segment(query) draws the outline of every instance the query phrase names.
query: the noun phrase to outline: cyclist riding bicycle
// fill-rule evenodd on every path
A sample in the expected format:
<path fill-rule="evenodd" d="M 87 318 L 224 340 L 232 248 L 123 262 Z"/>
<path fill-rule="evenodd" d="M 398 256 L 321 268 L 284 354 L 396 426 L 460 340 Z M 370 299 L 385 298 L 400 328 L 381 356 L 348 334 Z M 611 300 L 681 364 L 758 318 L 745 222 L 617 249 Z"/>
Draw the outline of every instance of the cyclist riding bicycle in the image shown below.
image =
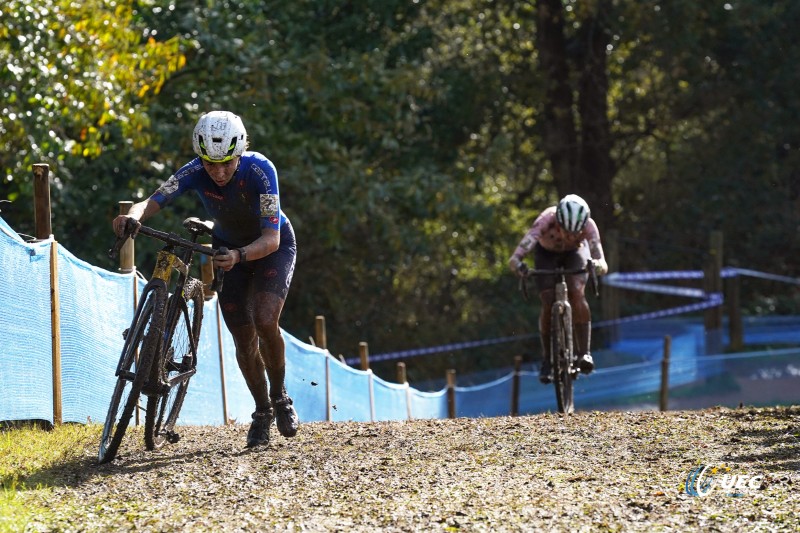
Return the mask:
<path fill-rule="evenodd" d="M 293 437 L 297 433 L 299 421 L 291 399 L 285 388 L 285 345 L 279 326 L 279 320 L 290 286 L 296 260 L 296 242 L 291 224 L 281 209 L 277 172 L 272 162 L 259 152 L 248 151 L 247 133 L 240 117 L 228 111 L 213 111 L 200 117 L 193 131 L 193 148 L 198 157 L 185 164 L 147 199 L 132 206 L 127 214 L 116 217 L 113 222 L 114 232 L 123 237 L 128 220 L 145 221 L 184 193 L 194 190 L 214 223 L 213 248 L 228 247 L 231 253 L 214 256 L 214 265 L 226 271 L 223 289 L 218 295 L 223 317 L 235 343 L 237 362 L 255 402 L 255 409 L 247 437 L 247 447 L 269 444 L 269 427 L 274 419 L 283 437 Z"/>
<path fill-rule="evenodd" d="M 580 269 L 592 258 L 597 275 L 606 274 L 608 270 L 597 225 L 591 217 L 589 206 L 582 198 L 574 194 L 569 194 L 560 200 L 558 204 L 547 208 L 538 216 L 513 253 L 508 263 L 512 271 L 519 276 L 524 276 L 528 268 L 522 259 L 532 251 L 534 263 L 538 269 L 551 269 L 561 267 L 567 269 Z M 573 313 L 573 325 L 575 344 L 575 352 L 578 356 L 578 366 L 582 374 L 590 374 L 594 369 L 594 362 L 590 352 L 591 334 L 591 312 L 585 296 L 585 289 L 588 275 L 567 275 L 568 297 Z M 540 337 L 543 351 L 543 360 L 539 376 L 540 381 L 546 384 L 552 382 L 552 372 L 550 360 L 551 338 L 550 310 L 555 297 L 555 276 L 540 276 L 535 279 L 542 304 L 539 320 Z"/>

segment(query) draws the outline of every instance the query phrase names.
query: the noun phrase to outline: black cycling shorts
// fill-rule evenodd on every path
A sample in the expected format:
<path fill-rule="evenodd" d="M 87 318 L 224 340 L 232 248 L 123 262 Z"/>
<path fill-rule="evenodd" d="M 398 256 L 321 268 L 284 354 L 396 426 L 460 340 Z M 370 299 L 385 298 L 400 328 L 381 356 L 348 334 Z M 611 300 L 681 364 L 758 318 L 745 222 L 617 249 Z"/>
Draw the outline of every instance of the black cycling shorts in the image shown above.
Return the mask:
<path fill-rule="evenodd" d="M 295 236 L 291 223 L 287 220 L 280 228 L 280 244 L 278 250 L 265 257 L 237 264 L 229 271 L 225 273 L 222 290 L 219 294 L 219 302 L 227 325 L 244 325 L 252 322 L 249 315 L 253 293 L 266 292 L 274 294 L 285 300 L 289 291 L 296 261 L 296 245 Z M 214 247 L 226 246 L 230 249 L 237 248 L 214 237 Z"/>
<path fill-rule="evenodd" d="M 545 270 L 554 269 L 559 267 L 567 269 L 576 269 L 585 268 L 587 262 L 591 257 L 586 242 L 576 250 L 561 252 L 556 252 L 547 250 L 538 243 L 534 246 L 533 253 L 535 268 Z M 535 276 L 536 285 L 539 292 L 549 289 L 554 289 L 556 281 L 556 276 Z M 585 273 L 575 276 L 581 279 L 584 286 L 589 276 Z"/>

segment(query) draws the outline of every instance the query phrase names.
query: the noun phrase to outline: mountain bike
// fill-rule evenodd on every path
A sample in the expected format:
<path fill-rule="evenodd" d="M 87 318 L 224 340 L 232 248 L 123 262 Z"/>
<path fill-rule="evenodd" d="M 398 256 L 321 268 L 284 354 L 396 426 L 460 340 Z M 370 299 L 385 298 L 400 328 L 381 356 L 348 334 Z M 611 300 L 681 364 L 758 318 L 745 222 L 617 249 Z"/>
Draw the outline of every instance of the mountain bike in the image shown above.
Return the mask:
<path fill-rule="evenodd" d="M 196 373 L 198 343 L 202 322 L 204 297 L 202 282 L 189 274 L 195 253 L 210 256 L 227 253 L 227 248 L 214 249 L 196 241 L 199 236 L 212 233 L 213 223 L 192 217 L 183 221 L 183 226 L 191 236 L 189 240 L 172 233 L 164 232 L 130 221 L 123 237 L 117 238 L 108 255 L 114 259 L 130 234 L 138 227 L 138 233 L 163 241 L 165 245 L 157 254 L 155 267 L 151 278 L 144 288 L 129 328 L 123 332 L 124 344 L 115 374 L 117 381 L 111 399 L 101 438 L 98 457 L 99 463 L 105 463 L 114 459 L 133 414 L 138 407 L 140 394 L 147 397 L 145 416 L 144 437 L 146 449 L 151 450 L 161 447 L 165 442 L 177 443 L 179 436 L 174 429 L 186 395 L 190 378 Z M 216 268 L 211 290 L 222 291 L 223 271 Z M 176 280 L 171 281 L 176 271 Z"/>
<path fill-rule="evenodd" d="M 528 297 L 526 279 L 537 276 L 556 276 L 555 293 L 555 300 L 550 309 L 551 317 L 551 345 L 550 354 L 554 385 L 558 411 L 567 414 L 572 414 L 574 410 L 574 389 L 573 382 L 577 379 L 579 372 L 576 355 L 573 348 L 573 332 L 572 309 L 568 296 L 566 277 L 572 275 L 589 274 L 590 284 L 594 291 L 595 296 L 599 296 L 599 286 L 597 280 L 597 276 L 592 260 L 588 260 L 585 267 L 578 269 L 566 269 L 561 267 L 554 269 L 528 269 L 520 280 L 521 288 L 526 301 Z"/>

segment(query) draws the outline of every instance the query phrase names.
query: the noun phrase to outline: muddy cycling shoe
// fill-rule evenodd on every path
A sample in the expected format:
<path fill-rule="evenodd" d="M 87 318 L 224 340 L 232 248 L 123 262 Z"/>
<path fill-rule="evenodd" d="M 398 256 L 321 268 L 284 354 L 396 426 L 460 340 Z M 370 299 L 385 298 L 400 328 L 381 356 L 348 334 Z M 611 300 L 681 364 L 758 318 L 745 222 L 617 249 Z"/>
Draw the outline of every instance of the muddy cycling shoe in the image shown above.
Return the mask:
<path fill-rule="evenodd" d="M 541 365 L 539 373 L 539 381 L 543 384 L 548 384 L 552 383 L 553 379 L 552 368 L 548 361 L 544 361 Z"/>
<path fill-rule="evenodd" d="M 581 357 L 578 361 L 578 367 L 580 370 L 580 372 L 587 375 L 593 372 L 594 368 L 594 364 L 593 359 L 591 355 L 587 353 Z"/>
<path fill-rule="evenodd" d="M 273 419 L 272 412 L 260 412 L 256 411 L 252 415 L 253 420 L 249 429 L 247 437 L 247 448 L 263 445 L 267 445 L 269 442 L 269 430 Z"/>
<path fill-rule="evenodd" d="M 299 422 L 297 414 L 294 408 L 292 399 L 284 393 L 280 398 L 274 399 L 272 401 L 275 413 L 275 419 L 278 430 L 281 435 L 285 437 L 292 437 L 296 435 L 298 428 Z"/>

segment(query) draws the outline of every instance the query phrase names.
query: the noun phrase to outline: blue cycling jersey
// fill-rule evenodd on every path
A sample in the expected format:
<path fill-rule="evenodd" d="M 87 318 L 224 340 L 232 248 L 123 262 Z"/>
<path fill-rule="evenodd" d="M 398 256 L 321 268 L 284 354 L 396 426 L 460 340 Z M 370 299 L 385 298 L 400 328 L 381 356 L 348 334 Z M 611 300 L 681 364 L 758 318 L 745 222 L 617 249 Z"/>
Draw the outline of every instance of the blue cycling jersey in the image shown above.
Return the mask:
<path fill-rule="evenodd" d="M 238 167 L 230 181 L 223 187 L 218 186 L 207 173 L 198 157 L 194 159 L 182 167 L 172 176 L 151 196 L 162 208 L 177 197 L 190 190 L 196 192 L 214 223 L 214 235 L 233 246 L 245 246 L 258 238 L 263 228 L 280 229 L 287 219 L 281 209 L 277 172 L 272 162 L 260 153 L 247 151 L 241 156 Z"/>

